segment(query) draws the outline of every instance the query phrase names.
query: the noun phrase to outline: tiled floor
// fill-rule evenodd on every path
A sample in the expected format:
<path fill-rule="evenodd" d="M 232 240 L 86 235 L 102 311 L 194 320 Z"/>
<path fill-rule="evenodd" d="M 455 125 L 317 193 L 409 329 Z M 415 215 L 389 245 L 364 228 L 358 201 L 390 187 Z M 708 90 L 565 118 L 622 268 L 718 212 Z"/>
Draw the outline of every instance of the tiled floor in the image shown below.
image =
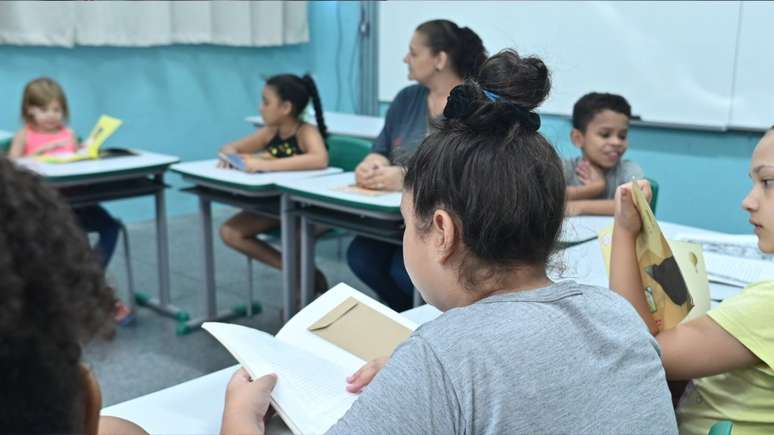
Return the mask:
<path fill-rule="evenodd" d="M 87 345 L 85 359 L 95 372 L 102 387 L 103 405 L 107 406 L 164 388 L 234 364 L 233 358 L 213 339 L 202 330 L 183 336 L 175 336 L 176 321 L 159 315 L 150 310 L 141 308 L 137 313 L 138 321 L 134 326 L 119 329 L 115 338 L 109 341 L 96 341 Z M 203 291 L 204 281 L 200 223 L 197 214 L 169 218 L 168 227 L 169 235 L 171 296 L 174 304 L 186 310 L 194 317 L 204 313 Z M 216 238 L 215 246 L 217 298 L 219 308 L 225 308 L 247 301 L 247 278 L 245 257 L 226 247 Z M 274 333 L 281 327 L 281 305 L 282 285 L 281 272 L 253 262 L 255 299 L 261 302 L 264 308 L 263 312 L 250 318 L 240 319 L 236 322 Z M 136 290 L 152 295 L 157 294 L 158 286 L 154 221 L 128 225 L 130 236 Z M 356 279 L 346 265 L 345 252 L 350 239 L 345 237 L 342 242 L 340 255 L 337 240 L 320 241 L 317 247 L 317 265 L 326 275 L 330 284 L 345 282 L 361 290 L 366 290 L 364 285 Z M 108 269 L 108 277 L 125 299 L 126 283 L 123 251 L 120 244 Z M 216 208 L 213 213 L 213 220 L 217 226 L 236 211 L 229 208 Z"/>

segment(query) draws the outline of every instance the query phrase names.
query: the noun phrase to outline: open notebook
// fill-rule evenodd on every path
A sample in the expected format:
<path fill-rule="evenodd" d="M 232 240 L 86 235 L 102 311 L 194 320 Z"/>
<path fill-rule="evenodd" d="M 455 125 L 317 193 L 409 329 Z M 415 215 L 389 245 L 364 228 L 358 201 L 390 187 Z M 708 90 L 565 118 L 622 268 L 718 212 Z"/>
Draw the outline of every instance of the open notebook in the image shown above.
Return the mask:
<path fill-rule="evenodd" d="M 275 336 L 250 328 L 232 324 L 208 322 L 201 326 L 215 337 L 255 379 L 269 373 L 278 374 L 278 381 L 272 394 L 272 405 L 294 434 L 323 434 L 344 415 L 358 396 L 345 391 L 345 379 L 369 360 L 379 356 L 388 356 L 418 326 L 389 308 L 344 284 L 338 284 L 294 316 Z"/>
<path fill-rule="evenodd" d="M 100 157 L 100 149 L 109 136 L 111 136 L 122 124 L 121 120 L 106 115 L 102 115 L 97 122 L 90 134 L 84 142 L 84 147 L 73 153 L 60 153 L 35 157 L 35 160 L 46 163 L 66 163 L 83 160 L 96 159 Z"/>

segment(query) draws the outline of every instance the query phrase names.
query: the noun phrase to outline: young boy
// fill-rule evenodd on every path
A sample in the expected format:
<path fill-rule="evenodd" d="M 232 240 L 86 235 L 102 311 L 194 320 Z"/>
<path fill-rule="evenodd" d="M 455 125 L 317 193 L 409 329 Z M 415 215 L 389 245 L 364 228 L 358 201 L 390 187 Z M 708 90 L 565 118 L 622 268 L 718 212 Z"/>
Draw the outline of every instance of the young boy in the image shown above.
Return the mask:
<path fill-rule="evenodd" d="M 593 92 L 585 95 L 576 102 L 573 109 L 571 140 L 582 152 L 581 156 L 563 161 L 565 178 L 567 186 L 566 195 L 567 200 L 566 215 L 570 216 L 582 214 L 601 215 L 613 215 L 615 206 L 614 198 L 617 187 L 635 178 L 643 178 L 643 172 L 637 164 L 629 160 L 621 160 L 628 147 L 627 139 L 629 123 L 631 116 L 631 107 L 624 97 L 614 94 Z"/>

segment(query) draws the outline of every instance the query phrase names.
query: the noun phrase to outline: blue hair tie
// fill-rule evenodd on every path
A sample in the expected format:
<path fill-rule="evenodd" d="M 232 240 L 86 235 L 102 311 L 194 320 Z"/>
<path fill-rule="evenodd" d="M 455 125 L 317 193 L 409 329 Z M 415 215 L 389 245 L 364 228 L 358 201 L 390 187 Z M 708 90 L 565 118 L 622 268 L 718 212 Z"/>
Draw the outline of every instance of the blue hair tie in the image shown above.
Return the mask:
<path fill-rule="evenodd" d="M 484 94 L 490 101 L 494 102 L 499 100 L 502 98 L 498 94 L 482 88 L 482 90 Z"/>

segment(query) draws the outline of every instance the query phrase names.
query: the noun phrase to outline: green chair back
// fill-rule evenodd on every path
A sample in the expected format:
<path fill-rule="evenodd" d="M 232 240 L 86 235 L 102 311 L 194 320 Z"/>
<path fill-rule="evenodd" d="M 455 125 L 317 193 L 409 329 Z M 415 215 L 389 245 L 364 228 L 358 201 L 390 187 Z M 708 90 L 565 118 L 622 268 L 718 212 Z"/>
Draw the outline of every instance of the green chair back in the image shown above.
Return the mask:
<path fill-rule="evenodd" d="M 717 421 L 710 429 L 708 435 L 731 435 L 733 427 L 732 422 L 728 421 Z"/>
<path fill-rule="evenodd" d="M 345 171 L 354 171 L 356 167 L 371 151 L 371 143 L 367 140 L 345 136 L 332 135 L 327 138 L 329 157 L 329 166 L 341 168 Z"/>
<path fill-rule="evenodd" d="M 9 151 L 11 143 L 12 143 L 12 138 L 9 138 L 4 140 L 0 140 L 0 155 L 5 155 Z"/>
<path fill-rule="evenodd" d="M 652 191 L 651 208 L 655 216 L 656 212 L 656 209 L 659 189 L 659 185 L 658 182 L 651 178 L 646 177 L 645 179 L 650 183 L 651 189 Z"/>

